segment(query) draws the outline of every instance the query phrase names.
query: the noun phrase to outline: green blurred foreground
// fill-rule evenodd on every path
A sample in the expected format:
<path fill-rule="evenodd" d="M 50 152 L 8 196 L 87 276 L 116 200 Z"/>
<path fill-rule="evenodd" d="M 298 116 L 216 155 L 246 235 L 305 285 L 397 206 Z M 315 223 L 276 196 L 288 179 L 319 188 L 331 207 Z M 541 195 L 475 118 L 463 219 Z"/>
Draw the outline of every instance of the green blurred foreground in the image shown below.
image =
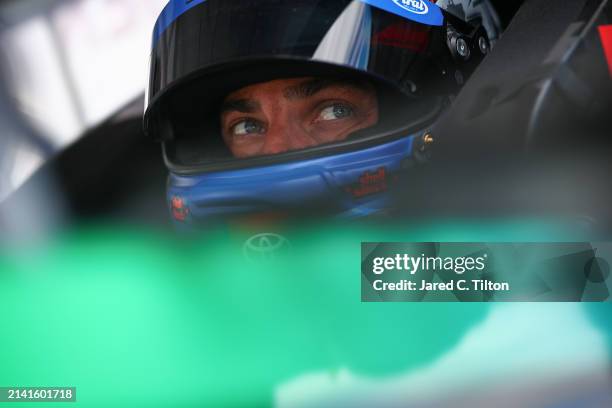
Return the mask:
<path fill-rule="evenodd" d="M 360 241 L 478 241 L 541 240 L 559 238 L 558 231 L 520 226 L 489 227 L 474 225 L 447 225 L 403 229 L 324 227 L 281 231 L 292 243 L 293 253 L 273 261 L 251 262 L 244 257 L 242 248 L 250 233 L 223 230 L 195 239 L 176 239 L 160 232 L 127 228 L 90 226 L 63 234 L 50 242 L 18 248 L 5 246 L 0 253 L 0 386 L 76 386 L 78 402 L 66 406 L 80 407 L 311 406 L 383 406 L 402 401 L 403 406 L 438 401 L 482 389 L 522 383 L 549 383 L 579 375 L 599 378 L 608 374 L 612 341 L 612 304 L 522 304 L 396 303 L 368 304 L 360 302 Z M 18 407 L 41 406 L 21 402 Z"/>

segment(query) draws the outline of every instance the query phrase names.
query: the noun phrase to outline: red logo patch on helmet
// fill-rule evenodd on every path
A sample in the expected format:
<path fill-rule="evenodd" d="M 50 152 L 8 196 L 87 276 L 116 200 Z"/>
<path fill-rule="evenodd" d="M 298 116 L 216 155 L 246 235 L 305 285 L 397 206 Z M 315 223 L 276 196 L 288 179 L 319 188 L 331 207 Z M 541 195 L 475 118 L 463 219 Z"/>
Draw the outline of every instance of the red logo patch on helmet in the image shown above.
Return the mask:
<path fill-rule="evenodd" d="M 185 221 L 189 214 L 189 210 L 183 198 L 177 197 L 173 197 L 171 200 L 171 210 L 173 218 L 178 221 Z"/>
<path fill-rule="evenodd" d="M 346 191 L 352 194 L 356 198 L 361 198 L 370 195 L 384 192 L 388 190 L 390 179 L 388 171 L 385 167 L 381 167 L 375 172 L 366 171 L 363 175 L 360 176 L 357 183 L 346 187 Z"/>
<path fill-rule="evenodd" d="M 429 32 L 427 28 L 422 28 L 418 26 L 398 23 L 389 26 L 380 32 L 375 34 L 373 38 L 373 43 L 376 45 L 382 45 L 405 49 L 406 49 L 416 52 L 425 52 L 429 46 L 430 36 Z"/>

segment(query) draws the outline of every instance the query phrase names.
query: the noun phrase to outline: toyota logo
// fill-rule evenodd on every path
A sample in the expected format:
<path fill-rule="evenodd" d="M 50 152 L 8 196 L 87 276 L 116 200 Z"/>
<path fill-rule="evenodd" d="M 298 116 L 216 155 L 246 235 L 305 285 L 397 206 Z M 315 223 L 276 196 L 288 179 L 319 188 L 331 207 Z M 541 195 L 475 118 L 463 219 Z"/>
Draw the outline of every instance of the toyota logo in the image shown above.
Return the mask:
<path fill-rule="evenodd" d="M 278 234 L 270 233 L 262 233 L 252 237 L 246 241 L 243 247 L 244 256 L 250 261 L 269 261 L 274 260 L 277 256 L 287 254 L 291 248 L 290 242 L 284 237 Z"/>

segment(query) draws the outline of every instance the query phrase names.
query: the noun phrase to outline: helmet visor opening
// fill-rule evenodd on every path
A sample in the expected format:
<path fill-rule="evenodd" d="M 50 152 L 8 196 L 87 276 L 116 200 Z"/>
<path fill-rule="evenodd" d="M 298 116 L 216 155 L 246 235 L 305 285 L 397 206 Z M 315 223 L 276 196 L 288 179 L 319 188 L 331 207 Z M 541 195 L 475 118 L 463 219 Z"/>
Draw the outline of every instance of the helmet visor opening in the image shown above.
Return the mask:
<path fill-rule="evenodd" d="M 181 100 L 192 99 L 189 108 L 177 108 L 183 104 L 170 104 L 168 119 L 172 126 L 172 139 L 164 143 L 166 160 L 173 170 L 180 172 L 198 172 L 240 168 L 322 156 L 357 149 L 407 136 L 430 125 L 440 111 L 443 99 L 434 95 L 406 95 L 377 79 L 354 75 L 318 76 L 278 79 L 252 85 L 212 98 L 202 89 L 191 87 L 188 99 L 185 93 L 176 97 Z M 198 95 L 206 95 L 209 102 L 198 103 Z M 253 99 L 234 99 L 232 95 L 241 98 L 245 96 Z"/>

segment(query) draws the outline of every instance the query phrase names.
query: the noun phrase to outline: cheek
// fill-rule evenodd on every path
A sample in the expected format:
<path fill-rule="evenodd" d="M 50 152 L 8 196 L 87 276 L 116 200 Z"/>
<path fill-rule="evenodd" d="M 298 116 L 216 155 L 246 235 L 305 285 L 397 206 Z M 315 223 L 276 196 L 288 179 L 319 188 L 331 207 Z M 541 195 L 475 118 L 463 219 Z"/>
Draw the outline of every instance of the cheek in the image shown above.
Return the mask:
<path fill-rule="evenodd" d="M 374 103 L 372 110 L 368 114 L 366 122 L 364 123 L 364 127 L 368 127 L 373 126 L 377 124 L 379 120 L 379 115 L 378 104 Z"/>
<path fill-rule="evenodd" d="M 348 124 L 340 128 L 323 127 L 322 129 L 317 129 L 313 131 L 313 138 L 314 136 L 319 144 L 340 141 L 346 138 L 350 132 L 348 128 L 347 130 Z"/>
<path fill-rule="evenodd" d="M 238 142 L 228 142 L 226 139 L 226 144 L 235 158 L 245 158 L 257 155 L 263 146 L 263 142 L 260 140 L 254 138 L 250 140 L 246 140 Z"/>
<path fill-rule="evenodd" d="M 366 113 L 366 119 L 363 123 L 367 123 L 367 126 L 373 126 L 378 122 L 379 118 L 379 111 L 378 100 L 376 96 L 370 95 L 365 99 L 366 101 L 364 110 Z"/>
<path fill-rule="evenodd" d="M 379 114 L 377 105 L 374 100 L 373 103 L 363 110 L 361 115 L 341 123 L 332 123 L 318 127 L 317 129 L 313 129 L 312 133 L 320 143 L 326 143 L 343 141 L 354 132 L 371 127 L 377 124 L 379 119 Z"/>

